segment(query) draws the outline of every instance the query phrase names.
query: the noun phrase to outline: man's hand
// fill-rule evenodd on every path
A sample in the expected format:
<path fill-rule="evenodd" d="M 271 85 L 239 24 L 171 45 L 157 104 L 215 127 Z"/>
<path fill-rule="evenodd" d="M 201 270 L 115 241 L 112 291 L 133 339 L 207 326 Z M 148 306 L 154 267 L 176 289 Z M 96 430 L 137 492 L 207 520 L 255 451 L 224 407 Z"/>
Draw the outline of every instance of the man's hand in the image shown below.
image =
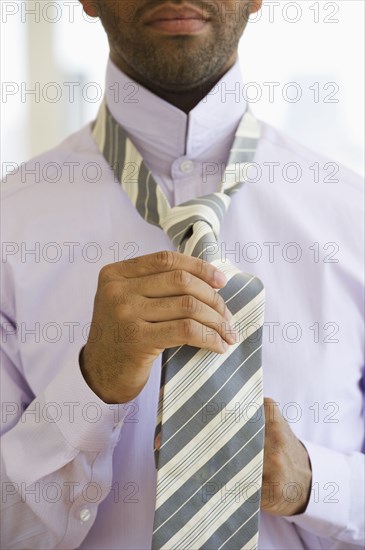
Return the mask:
<path fill-rule="evenodd" d="M 231 315 L 217 290 L 226 284 L 225 276 L 209 263 L 174 252 L 159 252 L 153 254 L 104 266 L 100 271 L 89 338 L 80 355 L 80 365 L 84 378 L 95 393 L 107 403 L 122 403 L 134 399 L 146 385 L 155 358 L 165 349 L 185 344 L 223 354 L 231 343 L 235 343 L 235 336 L 228 323 Z"/>
<path fill-rule="evenodd" d="M 265 397 L 264 402 L 266 427 L 265 432 L 263 477 L 261 508 L 266 512 L 273 515 L 283 515 L 288 516 L 304 512 L 310 496 L 312 475 L 309 457 L 305 448 L 292 431 L 286 420 L 282 416 L 274 400 Z"/>

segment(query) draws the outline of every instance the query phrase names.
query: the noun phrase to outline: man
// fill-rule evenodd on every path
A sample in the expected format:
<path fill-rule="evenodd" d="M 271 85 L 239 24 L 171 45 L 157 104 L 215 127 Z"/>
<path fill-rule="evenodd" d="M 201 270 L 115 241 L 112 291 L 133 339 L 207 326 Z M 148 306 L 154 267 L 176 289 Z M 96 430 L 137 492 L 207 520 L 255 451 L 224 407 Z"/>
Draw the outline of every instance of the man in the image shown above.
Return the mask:
<path fill-rule="evenodd" d="M 3 228 L 2 380 L 3 398 L 2 475 L 2 535 L 4 548 L 101 548 L 145 549 L 151 547 L 156 495 L 156 473 L 153 451 L 162 351 L 185 343 L 223 355 L 236 339 L 222 329 L 232 316 L 216 290 L 225 287 L 225 276 L 213 265 L 177 252 L 166 234 L 140 217 L 98 147 L 90 124 L 55 149 L 34 160 L 6 180 L 4 204 L 10 213 Z M 264 123 L 253 163 L 257 171 L 268 165 L 279 167 L 274 178 L 251 176 L 235 195 L 221 227 L 220 242 L 223 253 L 243 271 L 253 272 L 265 283 L 266 295 L 263 359 L 266 419 L 259 549 L 358 549 L 364 544 L 363 501 L 363 377 L 361 297 L 361 189 L 357 176 L 340 166 L 337 180 L 323 181 L 325 159 L 292 142 Z M 249 14 L 260 9 L 261 0 L 159 1 L 80 0 L 89 16 L 100 16 L 111 46 L 107 72 L 106 101 L 109 111 L 134 144 L 172 206 L 218 190 L 236 130 L 247 107 L 243 98 L 239 104 L 214 92 L 241 80 L 236 51 Z M 300 166 L 301 177 L 291 184 L 283 176 L 283 166 Z M 135 103 L 124 98 L 131 82 L 136 90 Z M 312 171 L 316 162 L 323 180 L 319 184 Z"/>

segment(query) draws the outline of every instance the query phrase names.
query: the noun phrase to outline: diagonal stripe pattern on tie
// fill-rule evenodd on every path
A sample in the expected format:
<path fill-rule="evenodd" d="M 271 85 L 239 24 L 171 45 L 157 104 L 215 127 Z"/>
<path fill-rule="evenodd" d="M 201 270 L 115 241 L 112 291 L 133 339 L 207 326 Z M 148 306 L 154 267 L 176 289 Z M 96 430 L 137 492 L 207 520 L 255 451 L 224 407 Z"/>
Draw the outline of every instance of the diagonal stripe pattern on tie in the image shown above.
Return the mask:
<path fill-rule="evenodd" d="M 156 434 L 160 435 L 160 449 L 155 451 L 157 474 L 156 508 L 152 544 L 153 550 L 163 549 L 180 550 L 257 548 L 263 455 L 264 428 L 261 353 L 264 309 L 264 288 L 258 277 L 240 271 L 221 255 L 218 244 L 220 225 L 233 195 L 244 184 L 244 174 L 254 157 L 261 127 L 250 112 L 246 112 L 238 126 L 220 191 L 172 207 L 144 163 L 142 157 L 103 102 L 93 129 L 93 134 L 100 150 L 114 171 L 123 188 L 140 214 L 146 221 L 162 228 L 178 251 L 211 262 L 225 273 L 228 283 L 220 292 L 233 315 L 231 322 L 238 335 L 237 342 L 222 355 L 185 345 L 163 352 Z"/>

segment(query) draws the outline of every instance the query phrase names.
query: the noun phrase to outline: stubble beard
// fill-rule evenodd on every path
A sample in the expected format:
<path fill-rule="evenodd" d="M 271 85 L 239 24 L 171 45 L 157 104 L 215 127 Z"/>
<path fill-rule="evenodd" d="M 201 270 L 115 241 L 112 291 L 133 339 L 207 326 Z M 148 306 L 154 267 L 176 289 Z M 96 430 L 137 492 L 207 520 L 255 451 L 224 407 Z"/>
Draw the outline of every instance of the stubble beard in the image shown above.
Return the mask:
<path fill-rule="evenodd" d="M 136 73 L 141 76 L 141 81 L 150 82 L 164 90 L 177 93 L 181 93 L 195 89 L 199 86 L 208 85 L 225 65 L 237 48 L 239 40 L 245 25 L 243 21 L 227 20 L 224 24 L 218 19 L 211 20 L 209 32 L 204 37 L 182 36 L 176 36 L 154 39 L 150 30 L 146 30 L 143 26 L 138 27 L 138 22 L 133 22 L 121 29 L 122 25 L 117 18 L 107 12 L 104 5 L 103 10 L 102 23 L 108 35 L 111 51 Z"/>

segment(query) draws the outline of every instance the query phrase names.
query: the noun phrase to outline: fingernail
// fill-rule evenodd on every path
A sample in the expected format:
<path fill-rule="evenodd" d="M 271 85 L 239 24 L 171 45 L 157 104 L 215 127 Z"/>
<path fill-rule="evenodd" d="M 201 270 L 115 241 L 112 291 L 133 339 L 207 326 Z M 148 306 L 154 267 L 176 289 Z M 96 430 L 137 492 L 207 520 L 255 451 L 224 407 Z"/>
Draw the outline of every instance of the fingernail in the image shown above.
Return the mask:
<path fill-rule="evenodd" d="M 226 352 L 228 350 L 229 346 L 227 343 L 222 341 L 222 344 L 223 352 Z"/>
<path fill-rule="evenodd" d="M 231 320 L 233 316 L 229 309 L 226 306 L 224 316 L 227 321 L 230 321 Z"/>
<path fill-rule="evenodd" d="M 224 286 L 227 284 L 227 280 L 226 276 L 221 272 L 222 271 L 216 270 L 214 274 L 214 280 L 216 285 L 219 286 Z"/>
<path fill-rule="evenodd" d="M 238 335 L 232 327 L 229 327 L 228 331 L 227 332 L 226 337 L 230 342 L 232 344 L 236 343 L 238 340 Z"/>

